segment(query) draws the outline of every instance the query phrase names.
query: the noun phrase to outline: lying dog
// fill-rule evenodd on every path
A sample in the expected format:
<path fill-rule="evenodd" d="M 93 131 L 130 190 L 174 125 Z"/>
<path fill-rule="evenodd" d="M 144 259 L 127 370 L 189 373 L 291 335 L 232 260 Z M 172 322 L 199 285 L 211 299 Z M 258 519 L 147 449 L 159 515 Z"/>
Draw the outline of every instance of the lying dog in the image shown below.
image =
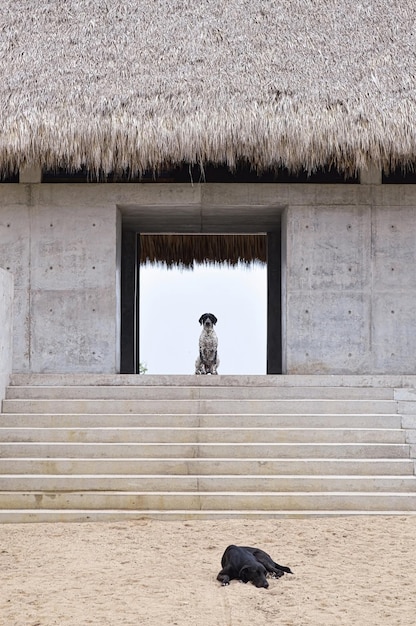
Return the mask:
<path fill-rule="evenodd" d="M 250 582 L 259 588 L 268 588 L 269 584 L 266 578 L 268 573 L 277 578 L 287 573 L 293 574 L 289 568 L 278 564 L 263 550 L 256 548 L 231 545 L 226 548 L 221 560 L 222 569 L 217 576 L 217 580 L 221 582 L 223 586 L 229 584 L 230 580 L 234 579 L 238 579 L 245 583 Z"/>
<path fill-rule="evenodd" d="M 218 345 L 218 339 L 213 326 L 217 323 L 217 318 L 212 313 L 205 313 L 200 317 L 199 322 L 203 327 L 199 340 L 199 355 L 195 363 L 195 374 L 217 374 L 217 369 L 219 365 L 219 361 L 217 349 Z"/>
<path fill-rule="evenodd" d="M 286 573 L 293 574 L 289 567 L 284 566 L 277 563 L 271 558 L 269 554 L 262 550 L 258 548 L 252 547 L 243 547 L 243 549 L 249 551 L 266 569 L 269 574 L 274 578 L 278 578 L 282 576 Z"/>

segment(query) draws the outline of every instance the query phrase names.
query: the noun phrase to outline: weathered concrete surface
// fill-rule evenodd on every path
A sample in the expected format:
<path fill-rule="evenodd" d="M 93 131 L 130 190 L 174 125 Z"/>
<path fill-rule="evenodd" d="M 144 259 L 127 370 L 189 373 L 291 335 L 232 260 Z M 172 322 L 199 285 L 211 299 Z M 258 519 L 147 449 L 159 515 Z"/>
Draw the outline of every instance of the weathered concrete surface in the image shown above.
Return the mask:
<path fill-rule="evenodd" d="M 146 223 L 147 227 L 189 232 L 247 231 L 253 222 L 266 226 L 279 222 L 284 213 L 283 284 L 275 287 L 283 292 L 283 322 L 284 372 L 288 374 L 336 374 L 411 375 L 416 372 L 416 273 L 416 185 L 374 185 L 371 177 L 365 185 L 268 184 L 242 185 L 206 184 L 2 184 L 0 200 L 0 267 L 9 267 L 15 278 L 14 372 L 76 373 L 81 372 L 114 374 L 119 371 L 120 323 L 120 236 L 122 219 L 126 224 Z"/>
<path fill-rule="evenodd" d="M 13 315 L 13 278 L 10 272 L 0 268 L 0 407 L 5 394 L 5 387 L 9 384 L 9 380 L 12 369 L 12 337 Z"/>
<path fill-rule="evenodd" d="M 119 365 L 119 281 L 120 243 L 119 212 L 114 204 L 91 202 L 87 205 L 70 188 L 65 195 L 66 204 L 60 203 L 59 189 L 52 193 L 50 200 L 44 201 L 38 185 L 2 185 L 6 189 L 1 199 L 0 221 L 4 235 L 0 247 L 0 263 L 4 263 L 15 274 L 15 292 L 14 371 L 55 372 L 117 372 Z"/>
<path fill-rule="evenodd" d="M 413 270 L 416 262 L 416 196 L 413 189 L 413 206 L 388 206 L 382 194 L 385 188 L 387 197 L 391 197 L 391 189 L 385 186 L 381 191 L 379 187 L 368 199 L 374 201 L 364 205 L 326 206 L 289 206 L 286 217 L 284 308 L 286 331 L 285 372 L 293 374 L 352 374 L 370 372 L 374 374 L 413 374 L 416 370 L 416 276 Z M 409 201 L 410 190 L 406 194 L 399 192 L 391 202 Z"/>
<path fill-rule="evenodd" d="M 73 386 L 90 385 L 98 387 L 105 386 L 161 386 L 165 387 L 182 386 L 225 388 L 278 387 L 306 388 L 322 386 L 326 390 L 331 387 L 338 389 L 339 397 L 349 398 L 349 388 L 354 387 L 363 390 L 361 397 L 365 397 L 366 389 L 371 393 L 377 388 L 411 388 L 416 387 L 416 375 L 269 375 L 227 375 L 209 376 L 187 375 L 156 375 L 148 374 L 139 376 L 132 374 L 113 375 L 105 374 L 62 374 L 14 373 L 11 377 L 11 385 L 24 386 Z"/>
<path fill-rule="evenodd" d="M 327 515 L 330 510 L 339 514 L 413 514 L 416 510 L 416 480 L 410 452 L 414 445 L 401 425 L 402 418 L 397 405 L 414 404 L 412 389 L 365 385 L 395 380 L 402 383 L 415 377 L 281 376 L 223 377 L 234 385 L 224 386 L 220 377 L 182 376 L 126 376 L 87 374 L 31 374 L 13 374 L 12 383 L 21 382 L 19 386 L 9 387 L 0 428 L 0 521 L 7 522 L 108 519 L 118 511 L 121 520 L 133 510 L 137 517 L 178 516 L 246 515 L 281 516 L 283 511 L 292 514 Z M 346 383 L 342 388 L 330 385 L 338 381 Z M 293 386 L 303 380 L 307 388 Z M 154 387 L 145 384 L 145 380 L 153 380 Z M 25 378 L 32 386 L 21 386 Z M 320 385 L 310 387 L 315 378 Z"/>

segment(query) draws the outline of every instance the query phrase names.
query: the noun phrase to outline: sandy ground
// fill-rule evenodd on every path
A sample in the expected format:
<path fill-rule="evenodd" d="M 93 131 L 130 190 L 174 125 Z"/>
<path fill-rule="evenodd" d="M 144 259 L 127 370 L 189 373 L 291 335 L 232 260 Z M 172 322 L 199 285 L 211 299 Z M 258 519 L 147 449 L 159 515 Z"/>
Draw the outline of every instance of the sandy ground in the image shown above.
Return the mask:
<path fill-rule="evenodd" d="M 86 625 L 217 626 L 273 624 L 285 626 L 389 625 L 412 626 L 416 625 L 416 517 L 341 517 L 331 518 L 269 520 L 170 521 L 140 520 L 134 522 L 31 524 L 0 524 L 0 624 L 7 626 L 82 626 Z M 223 551 L 229 543 L 253 545 L 263 548 L 279 562 L 292 568 L 294 575 L 270 580 L 269 589 L 260 589 L 234 581 L 224 588 L 216 580 Z"/>

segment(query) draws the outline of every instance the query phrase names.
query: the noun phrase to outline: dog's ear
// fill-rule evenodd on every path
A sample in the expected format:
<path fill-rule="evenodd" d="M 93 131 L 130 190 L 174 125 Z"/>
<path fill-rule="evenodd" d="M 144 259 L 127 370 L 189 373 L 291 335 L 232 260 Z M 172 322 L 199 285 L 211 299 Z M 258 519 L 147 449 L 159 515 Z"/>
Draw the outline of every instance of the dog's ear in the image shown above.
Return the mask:
<path fill-rule="evenodd" d="M 246 583 L 251 580 L 252 572 L 253 567 L 245 566 L 240 570 L 239 575 L 239 579 L 244 583 Z"/>
<path fill-rule="evenodd" d="M 214 326 L 215 324 L 216 326 L 217 320 L 218 319 L 214 316 L 216 315 L 210 314 L 209 315 Z"/>
<path fill-rule="evenodd" d="M 203 314 L 199 319 L 199 324 L 202 324 L 205 318 L 206 314 Z"/>

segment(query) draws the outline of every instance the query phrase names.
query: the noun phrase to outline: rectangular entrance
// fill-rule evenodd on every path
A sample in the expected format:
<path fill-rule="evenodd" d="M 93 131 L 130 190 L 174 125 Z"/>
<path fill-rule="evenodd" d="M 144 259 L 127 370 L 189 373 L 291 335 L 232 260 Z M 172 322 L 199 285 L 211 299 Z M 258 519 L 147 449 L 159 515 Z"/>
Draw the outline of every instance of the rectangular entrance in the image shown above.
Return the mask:
<path fill-rule="evenodd" d="M 141 241 L 140 234 L 130 229 L 124 229 L 122 243 L 122 298 L 121 351 L 121 373 L 140 373 L 140 359 L 146 359 L 146 355 L 142 353 L 140 343 L 140 271 Z M 263 373 L 272 374 L 282 374 L 282 343 L 281 280 L 281 235 L 280 228 L 275 225 L 274 230 L 264 236 L 266 252 L 266 265 L 267 269 L 265 318 L 261 320 L 255 320 L 254 323 L 266 324 L 266 355 Z M 256 333 L 248 327 L 246 337 L 241 337 L 241 341 L 254 342 Z M 166 312 L 166 316 L 172 321 L 176 311 L 172 308 Z M 234 310 L 231 314 L 244 317 L 244 311 Z M 182 373 L 193 373 L 191 365 L 189 370 Z M 219 373 L 223 373 L 220 366 Z M 246 320 L 249 324 L 249 315 Z M 206 312 L 201 310 L 199 314 Z"/>

